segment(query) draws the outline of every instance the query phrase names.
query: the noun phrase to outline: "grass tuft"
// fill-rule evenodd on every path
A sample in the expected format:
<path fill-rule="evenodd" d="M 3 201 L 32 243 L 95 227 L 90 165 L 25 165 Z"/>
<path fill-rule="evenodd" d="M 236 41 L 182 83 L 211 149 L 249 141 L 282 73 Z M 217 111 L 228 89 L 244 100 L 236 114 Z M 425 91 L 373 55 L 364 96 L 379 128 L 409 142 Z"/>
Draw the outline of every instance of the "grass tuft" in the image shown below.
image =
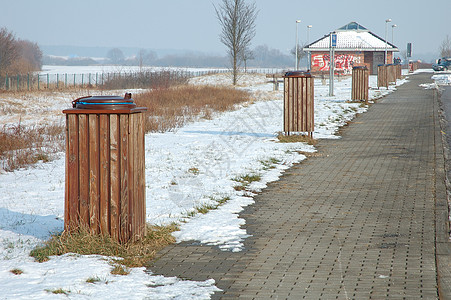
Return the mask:
<path fill-rule="evenodd" d="M 16 268 L 9 271 L 11 272 L 11 273 L 15 275 L 19 275 L 23 274 L 23 270 Z"/>
<path fill-rule="evenodd" d="M 99 277 L 90 277 L 85 281 L 88 283 L 94 283 L 92 284 L 102 281 Z"/>
<path fill-rule="evenodd" d="M 273 169 L 275 168 L 275 165 L 279 164 L 281 161 L 279 159 L 272 157 L 271 158 L 264 160 L 260 160 L 260 163 L 264 166 L 264 170 Z"/>
<path fill-rule="evenodd" d="M 124 276 L 130 274 L 130 270 L 129 268 L 119 264 L 118 264 L 114 266 L 110 273 L 114 275 L 119 275 Z"/>
<path fill-rule="evenodd" d="M 207 213 L 211 210 L 219 208 L 218 207 L 218 205 L 204 204 L 203 205 L 195 207 L 196 211 L 202 214 L 206 214 Z"/>
<path fill-rule="evenodd" d="M 59 294 L 69 295 L 70 293 L 70 291 L 62 289 L 63 288 L 60 288 L 56 289 L 47 289 L 44 291 L 50 292 L 48 293 Z"/>
<path fill-rule="evenodd" d="M 261 179 L 261 175 L 257 174 L 248 174 L 237 177 L 231 179 L 241 184 L 234 186 L 234 189 L 237 191 L 242 191 L 247 190 L 248 186 L 253 182 L 262 180 Z"/>
<path fill-rule="evenodd" d="M 281 143 L 294 143 L 301 142 L 306 143 L 310 145 L 316 145 L 318 141 L 313 138 L 306 135 L 299 134 L 285 135 L 283 133 L 279 133 L 277 137 Z"/>
<path fill-rule="evenodd" d="M 34 257 L 36 261 L 41 262 L 49 260 L 49 256 L 56 255 L 62 255 L 66 253 L 76 253 L 84 255 L 96 254 L 99 255 L 110 256 L 122 258 L 114 261 L 128 267 L 140 267 L 152 259 L 159 250 L 170 244 L 175 242 L 175 238 L 170 234 L 178 229 L 175 223 L 167 226 L 147 226 L 147 233 L 145 237 L 138 241 L 121 244 L 107 236 L 91 234 L 89 230 L 85 229 L 81 229 L 77 232 L 64 232 L 54 236 L 42 246 L 38 247 L 31 251 L 30 256 Z"/>
<path fill-rule="evenodd" d="M 188 168 L 188 172 L 194 175 L 198 175 L 200 171 L 199 170 L 198 168 L 193 167 L 189 169 Z"/>

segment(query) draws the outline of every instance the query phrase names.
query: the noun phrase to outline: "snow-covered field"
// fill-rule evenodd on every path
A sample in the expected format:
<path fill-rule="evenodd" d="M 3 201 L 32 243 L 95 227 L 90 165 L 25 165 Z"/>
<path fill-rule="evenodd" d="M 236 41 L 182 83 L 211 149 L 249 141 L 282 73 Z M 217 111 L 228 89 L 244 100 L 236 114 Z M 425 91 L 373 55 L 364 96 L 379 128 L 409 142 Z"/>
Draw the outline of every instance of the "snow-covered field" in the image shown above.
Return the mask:
<path fill-rule="evenodd" d="M 200 119 L 174 132 L 146 134 L 146 169 L 147 222 L 155 224 L 166 224 L 183 220 L 180 231 L 174 233 L 178 241 L 194 241 L 218 246 L 225 251 L 242 251 L 247 232 L 240 227 L 246 222 L 237 215 L 245 206 L 252 205 L 254 192 L 264 189 L 267 183 L 278 179 L 286 169 L 306 158 L 301 152 L 313 152 L 315 147 L 302 143 L 278 143 L 275 135 L 282 130 L 283 122 L 282 117 L 283 85 L 279 91 L 273 91 L 272 83 L 267 83 L 264 75 L 247 75 L 240 79 L 240 88 L 251 90 L 257 101 L 243 105 L 234 111 L 214 115 L 212 119 Z M 143 268 L 134 268 L 128 276 L 112 275 L 108 257 L 86 256 L 71 254 L 51 258 L 48 262 L 36 263 L 28 254 L 35 246 L 49 238 L 51 233 L 62 231 L 64 222 L 64 153 L 56 160 L 10 173 L 0 172 L 0 299 L 67 299 L 107 299 L 111 297 L 133 299 L 209 299 L 216 289 L 214 280 L 196 282 L 153 275 Z M 315 138 L 340 138 L 335 135 L 339 127 L 359 113 L 365 112 L 366 108 L 357 103 L 348 103 L 351 95 L 351 77 L 335 82 L 335 97 L 328 97 L 328 85 L 322 85 L 320 78 L 315 80 Z M 71 106 L 71 101 L 82 95 L 74 94 L 51 93 L 38 99 L 23 97 L 0 99 L 0 125 L 22 122 L 26 124 L 64 122 L 63 109 Z M 251 174 L 261 175 L 261 180 L 250 185 L 250 191 L 235 191 L 234 186 L 238 184 L 234 179 Z M 231 79 L 222 74 L 213 76 L 205 76 L 192 79 L 192 84 L 227 84 Z M 207 204 L 214 204 L 225 198 L 229 200 L 217 209 L 208 213 L 187 217 L 195 208 Z M 376 76 L 370 76 L 370 98 L 375 99 L 393 91 L 395 87 L 377 89 Z M 56 289 L 64 289 L 69 295 L 50 293 Z M 87 278 L 100 278 L 97 283 L 87 283 Z M 24 272 L 20 275 L 13 275 L 12 269 L 19 269 Z M 406 80 L 399 80 L 397 84 L 402 84 Z M 125 91 L 114 91 L 120 95 Z"/>

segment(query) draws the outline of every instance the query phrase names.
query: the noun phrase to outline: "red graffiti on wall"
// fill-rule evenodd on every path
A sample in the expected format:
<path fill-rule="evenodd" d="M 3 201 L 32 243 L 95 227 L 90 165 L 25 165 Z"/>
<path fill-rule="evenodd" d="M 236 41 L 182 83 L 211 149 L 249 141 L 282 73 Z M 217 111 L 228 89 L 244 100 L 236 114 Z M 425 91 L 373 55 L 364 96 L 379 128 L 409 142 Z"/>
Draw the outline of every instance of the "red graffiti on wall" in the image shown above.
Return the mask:
<path fill-rule="evenodd" d="M 351 54 L 340 54 L 335 56 L 335 70 L 339 71 L 343 71 L 344 74 L 351 73 L 353 67 L 355 63 L 360 63 L 360 58 L 355 56 Z M 319 68 L 319 71 L 329 71 L 330 63 L 330 54 L 317 54 L 312 56 L 312 67 L 316 67 Z"/>

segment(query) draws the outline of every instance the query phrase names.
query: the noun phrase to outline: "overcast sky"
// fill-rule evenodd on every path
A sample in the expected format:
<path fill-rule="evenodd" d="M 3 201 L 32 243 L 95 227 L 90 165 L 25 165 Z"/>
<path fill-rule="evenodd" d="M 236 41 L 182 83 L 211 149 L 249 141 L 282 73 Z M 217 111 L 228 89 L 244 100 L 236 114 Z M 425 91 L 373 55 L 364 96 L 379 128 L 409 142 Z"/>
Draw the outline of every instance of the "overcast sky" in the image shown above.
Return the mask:
<path fill-rule="evenodd" d="M 0 25 L 14 32 L 18 38 L 31 40 L 41 45 L 62 45 L 119 47 L 126 46 L 150 49 L 182 49 L 200 51 L 207 53 L 224 54 L 225 48 L 219 41 L 220 28 L 217 21 L 213 5 L 217 6 L 223 0 L 75 0 L 71 1 L 59 0 L 0 0 L 1 14 Z M 352 21 L 356 21 L 381 37 L 385 37 L 385 20 L 391 18 L 388 28 L 387 40 L 392 41 L 392 24 L 398 25 L 394 30 L 394 42 L 401 50 L 405 49 L 407 41 L 413 44 L 413 54 L 431 52 L 438 53 L 438 47 L 448 33 L 451 37 L 451 0 L 372 0 L 324 0 L 320 1 L 288 0 L 256 0 L 259 13 L 257 19 L 257 33 L 252 46 L 264 45 L 285 51 L 295 46 L 296 19 L 301 19 L 298 29 L 300 41 L 307 41 L 307 25 L 312 25 L 309 38 L 311 42 Z"/>

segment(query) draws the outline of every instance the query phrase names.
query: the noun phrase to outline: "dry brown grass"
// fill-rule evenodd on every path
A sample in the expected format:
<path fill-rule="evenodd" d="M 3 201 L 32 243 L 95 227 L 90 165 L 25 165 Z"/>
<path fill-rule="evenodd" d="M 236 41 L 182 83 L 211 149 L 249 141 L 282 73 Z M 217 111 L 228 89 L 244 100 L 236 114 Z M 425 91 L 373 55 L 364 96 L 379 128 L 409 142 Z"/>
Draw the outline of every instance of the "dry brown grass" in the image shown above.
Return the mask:
<path fill-rule="evenodd" d="M 175 242 L 175 238 L 170 234 L 174 231 L 179 229 L 174 224 L 167 226 L 147 226 L 147 233 L 145 237 L 137 241 L 124 244 L 120 244 L 109 236 L 91 234 L 89 229 L 81 229 L 77 232 L 64 232 L 59 235 L 55 235 L 41 247 L 35 249 L 29 254 L 39 262 L 47 261 L 51 255 L 62 255 L 66 253 L 76 253 L 84 255 L 94 254 L 115 257 L 119 257 L 123 259 L 114 260 L 115 266 L 121 265 L 127 267 L 139 267 L 143 266 L 153 258 L 159 250 L 170 244 Z M 117 267 L 115 272 L 118 272 L 121 267 Z"/>
<path fill-rule="evenodd" d="M 300 134 L 296 134 L 286 135 L 282 133 L 279 133 L 277 137 L 281 143 L 291 143 L 302 142 L 307 143 L 311 145 L 315 145 L 317 144 L 317 140 L 307 135 Z"/>
<path fill-rule="evenodd" d="M 12 171 L 40 161 L 46 162 L 50 160 L 53 154 L 64 149 L 64 130 L 63 126 L 54 125 L 25 127 L 19 124 L 17 125 L 3 126 L 0 130 L 0 167 L 6 171 Z"/>
<path fill-rule="evenodd" d="M 178 87 L 166 89 L 156 89 L 133 97 L 138 106 L 143 106 L 148 108 L 146 126 L 146 132 L 164 132 L 173 130 L 180 127 L 199 116 L 209 119 L 212 117 L 212 113 L 233 110 L 236 105 L 250 100 L 250 95 L 248 92 L 227 87 L 199 86 L 191 86 L 187 85 Z"/>

